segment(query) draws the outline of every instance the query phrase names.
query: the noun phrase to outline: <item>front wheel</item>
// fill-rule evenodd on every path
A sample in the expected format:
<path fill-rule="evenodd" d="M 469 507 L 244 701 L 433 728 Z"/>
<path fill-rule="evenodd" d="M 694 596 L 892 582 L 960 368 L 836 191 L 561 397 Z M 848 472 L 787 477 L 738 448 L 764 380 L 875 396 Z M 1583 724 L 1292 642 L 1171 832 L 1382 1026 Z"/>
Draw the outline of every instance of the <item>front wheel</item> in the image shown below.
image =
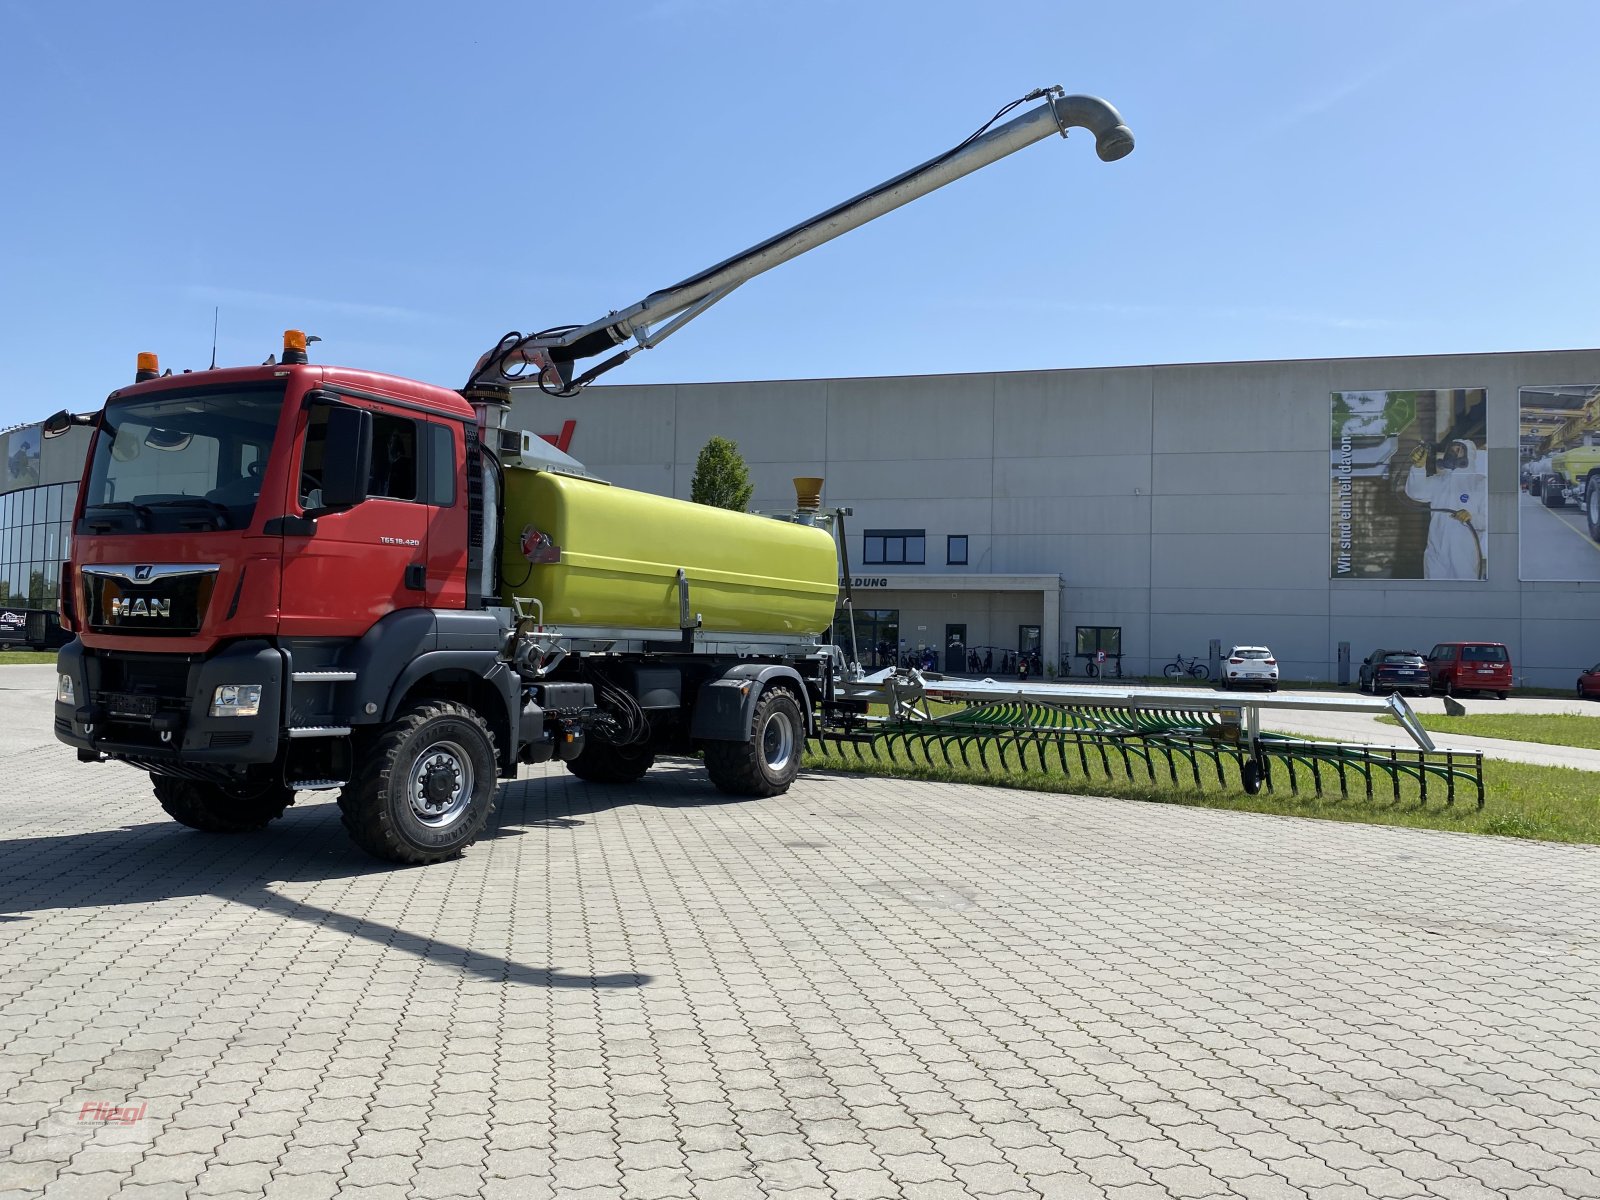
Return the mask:
<path fill-rule="evenodd" d="M 344 824 L 354 842 L 376 857 L 394 862 L 418 864 L 437 862 L 455 856 L 476 841 L 492 815 L 496 797 L 496 756 L 492 735 L 482 717 L 464 705 L 447 701 L 428 701 L 413 706 L 380 732 L 374 744 L 358 757 L 360 764 L 338 799 Z"/>
<path fill-rule="evenodd" d="M 1586 489 L 1585 516 L 1590 538 L 1596 542 L 1600 542 L 1600 480 L 1591 476 Z"/>
<path fill-rule="evenodd" d="M 704 745 L 704 760 L 709 777 L 718 790 L 731 795 L 766 797 L 785 793 L 798 773 L 805 736 L 806 723 L 800 705 L 791 692 L 781 688 L 769 688 L 761 694 L 755 705 L 750 740 L 746 742 L 712 741 Z"/>
<path fill-rule="evenodd" d="M 1163 673 L 1168 680 L 1177 680 L 1183 672 L 1181 667 L 1176 663 L 1169 663 L 1163 668 Z"/>
<path fill-rule="evenodd" d="M 241 833 L 261 830 L 293 803 L 293 791 L 281 783 L 270 783 L 253 786 L 203 782 L 155 775 L 152 779 L 154 793 L 163 810 L 180 824 L 205 832 L 218 833 Z"/>
<path fill-rule="evenodd" d="M 1241 783 L 1244 791 L 1249 795 L 1255 795 L 1261 792 L 1264 780 L 1264 775 L 1260 764 L 1253 760 L 1246 760 L 1241 767 Z"/>

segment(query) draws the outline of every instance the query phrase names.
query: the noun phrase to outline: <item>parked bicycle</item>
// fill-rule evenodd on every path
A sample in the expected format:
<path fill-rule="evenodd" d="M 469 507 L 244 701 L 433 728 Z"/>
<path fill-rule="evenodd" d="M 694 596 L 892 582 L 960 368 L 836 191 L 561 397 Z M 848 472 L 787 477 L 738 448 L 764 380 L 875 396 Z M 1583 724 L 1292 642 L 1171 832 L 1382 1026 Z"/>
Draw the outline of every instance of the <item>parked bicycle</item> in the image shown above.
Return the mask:
<path fill-rule="evenodd" d="M 1186 658 L 1179 653 L 1173 662 L 1166 664 L 1163 669 L 1164 676 L 1169 679 L 1177 679 L 1185 675 L 1202 680 L 1209 679 L 1209 666 L 1198 658 Z"/>
<path fill-rule="evenodd" d="M 1121 655 L 1107 656 L 1107 661 L 1103 663 L 1097 663 L 1094 657 L 1086 656 L 1085 673 L 1087 677 L 1122 678 Z"/>

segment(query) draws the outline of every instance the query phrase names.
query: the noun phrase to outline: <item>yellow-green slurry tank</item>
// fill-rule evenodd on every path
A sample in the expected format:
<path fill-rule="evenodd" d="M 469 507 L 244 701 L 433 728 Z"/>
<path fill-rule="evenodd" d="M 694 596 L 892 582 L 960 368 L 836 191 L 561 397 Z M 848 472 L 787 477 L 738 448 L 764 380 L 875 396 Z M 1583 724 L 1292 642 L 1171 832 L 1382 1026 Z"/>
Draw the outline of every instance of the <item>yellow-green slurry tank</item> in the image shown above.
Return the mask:
<path fill-rule="evenodd" d="M 505 472 L 504 531 L 501 567 L 505 603 L 517 596 L 539 600 L 545 626 L 661 631 L 665 638 L 676 638 L 683 627 L 679 570 L 687 582 L 690 620 L 703 632 L 796 639 L 821 634 L 832 621 L 838 595 L 838 569 L 834 539 L 822 529 L 638 492 L 571 475 L 508 466 Z"/>

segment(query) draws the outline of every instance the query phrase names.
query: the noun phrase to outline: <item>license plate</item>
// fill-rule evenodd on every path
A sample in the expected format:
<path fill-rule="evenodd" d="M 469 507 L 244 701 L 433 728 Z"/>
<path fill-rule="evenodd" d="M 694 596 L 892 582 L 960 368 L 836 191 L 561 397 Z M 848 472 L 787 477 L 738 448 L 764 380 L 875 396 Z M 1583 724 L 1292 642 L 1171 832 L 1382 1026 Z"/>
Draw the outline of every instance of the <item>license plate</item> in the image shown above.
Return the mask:
<path fill-rule="evenodd" d="M 1477 668 L 1477 673 L 1481 675 L 1493 675 L 1497 673 L 1494 668 Z"/>
<path fill-rule="evenodd" d="M 100 698 L 110 714 L 115 717 L 134 717 L 147 718 L 153 716 L 157 709 L 157 698 L 151 695 L 106 694 Z"/>

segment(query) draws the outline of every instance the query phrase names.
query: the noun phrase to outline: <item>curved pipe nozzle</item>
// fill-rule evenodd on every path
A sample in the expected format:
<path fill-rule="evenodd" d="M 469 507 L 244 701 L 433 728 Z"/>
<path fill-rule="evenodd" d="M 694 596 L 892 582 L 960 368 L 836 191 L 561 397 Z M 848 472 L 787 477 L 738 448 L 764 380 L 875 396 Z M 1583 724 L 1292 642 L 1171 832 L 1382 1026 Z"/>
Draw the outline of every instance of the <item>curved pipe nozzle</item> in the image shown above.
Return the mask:
<path fill-rule="evenodd" d="M 1107 102 L 1097 97 L 1082 95 L 1052 96 L 1051 102 L 1057 121 L 1064 136 L 1069 127 L 1085 128 L 1095 135 L 1097 155 L 1104 161 L 1111 162 L 1127 156 L 1134 149 L 1134 137 L 1115 108 Z"/>

